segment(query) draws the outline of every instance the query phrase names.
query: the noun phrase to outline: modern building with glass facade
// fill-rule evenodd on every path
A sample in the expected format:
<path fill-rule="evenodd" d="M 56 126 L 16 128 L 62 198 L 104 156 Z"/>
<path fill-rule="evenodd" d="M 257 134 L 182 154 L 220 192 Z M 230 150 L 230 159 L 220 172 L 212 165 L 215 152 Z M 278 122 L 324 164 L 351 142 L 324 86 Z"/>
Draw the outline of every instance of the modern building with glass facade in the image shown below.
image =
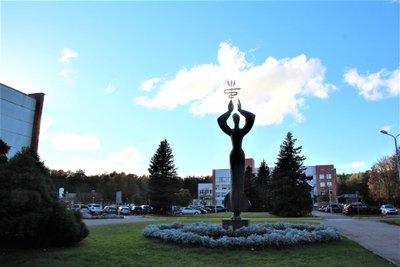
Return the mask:
<path fill-rule="evenodd" d="M 21 92 L 4 84 L 0 83 L 0 138 L 11 148 L 7 156 L 9 158 L 19 151 L 24 147 L 31 147 L 34 151 L 38 151 L 40 127 L 44 97 L 44 93 L 26 94 Z"/>

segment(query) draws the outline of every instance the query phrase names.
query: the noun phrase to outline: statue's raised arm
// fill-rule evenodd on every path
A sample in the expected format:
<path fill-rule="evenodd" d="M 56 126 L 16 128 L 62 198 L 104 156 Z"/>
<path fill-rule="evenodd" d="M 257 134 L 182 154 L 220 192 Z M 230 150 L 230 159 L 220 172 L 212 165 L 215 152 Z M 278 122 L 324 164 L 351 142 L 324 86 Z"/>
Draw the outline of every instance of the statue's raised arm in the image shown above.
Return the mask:
<path fill-rule="evenodd" d="M 255 114 L 252 113 L 248 111 L 244 110 L 241 107 L 241 103 L 239 99 L 238 101 L 238 112 L 242 114 L 244 116 L 246 120 L 245 125 L 242 130 L 242 132 L 243 136 L 247 134 L 250 131 L 254 124 L 255 120 Z"/>
<path fill-rule="evenodd" d="M 230 136 L 232 132 L 232 129 L 228 126 L 227 121 L 230 116 L 232 112 L 234 107 L 232 101 L 233 100 L 231 100 L 228 105 L 228 111 L 224 113 L 217 119 L 219 127 L 223 130 L 222 131 L 225 133 Z"/>

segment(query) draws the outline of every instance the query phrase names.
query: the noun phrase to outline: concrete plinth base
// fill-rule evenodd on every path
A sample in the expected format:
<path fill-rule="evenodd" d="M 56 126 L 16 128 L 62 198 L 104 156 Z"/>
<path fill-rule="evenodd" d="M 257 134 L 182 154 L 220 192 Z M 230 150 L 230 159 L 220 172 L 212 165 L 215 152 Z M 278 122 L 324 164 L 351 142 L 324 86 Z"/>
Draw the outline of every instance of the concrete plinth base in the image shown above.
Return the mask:
<path fill-rule="evenodd" d="M 238 229 L 242 227 L 246 227 L 249 226 L 250 222 L 249 220 L 241 220 L 243 219 L 237 220 L 227 219 L 223 219 L 222 222 L 222 226 L 224 229 L 228 229 L 231 225 L 232 226 L 234 230 Z"/>

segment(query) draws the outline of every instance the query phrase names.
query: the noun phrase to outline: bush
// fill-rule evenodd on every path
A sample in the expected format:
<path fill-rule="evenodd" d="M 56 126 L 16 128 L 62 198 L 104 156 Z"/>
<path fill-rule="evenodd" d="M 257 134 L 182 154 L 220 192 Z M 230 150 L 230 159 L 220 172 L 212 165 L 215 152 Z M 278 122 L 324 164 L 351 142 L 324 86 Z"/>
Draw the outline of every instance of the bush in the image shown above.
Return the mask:
<path fill-rule="evenodd" d="M 252 225 L 235 230 L 233 228 L 225 229 L 221 225 L 200 223 L 188 224 L 172 223 L 174 224 L 151 224 L 144 228 L 143 235 L 146 237 L 159 239 L 165 242 L 171 242 L 183 245 L 226 248 L 226 247 L 245 248 L 284 247 L 302 244 L 327 242 L 339 240 L 340 236 L 336 230 L 332 228 L 318 225 L 294 224 L 284 223 Z"/>
<path fill-rule="evenodd" d="M 48 171 L 38 157 L 29 149 L 23 149 L 7 162 L 0 164 L 0 202 L 1 206 L 0 213 L 0 247 L 43 247 L 68 245 L 80 241 L 88 235 L 88 231 L 80 216 L 68 210 L 59 203 L 56 191 L 51 183 Z"/>

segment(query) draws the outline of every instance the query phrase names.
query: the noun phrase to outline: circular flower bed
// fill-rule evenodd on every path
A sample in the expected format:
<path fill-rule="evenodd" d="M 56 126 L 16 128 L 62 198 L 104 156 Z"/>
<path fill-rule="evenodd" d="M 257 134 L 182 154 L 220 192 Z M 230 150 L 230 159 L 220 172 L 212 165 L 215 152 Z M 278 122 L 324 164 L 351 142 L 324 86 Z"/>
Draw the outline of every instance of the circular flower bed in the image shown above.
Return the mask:
<path fill-rule="evenodd" d="M 333 228 L 320 225 L 293 224 L 287 223 L 262 224 L 252 225 L 235 230 L 231 228 L 225 230 L 221 225 L 213 224 L 198 223 L 190 224 L 183 224 L 175 222 L 171 224 L 152 224 L 145 227 L 142 233 L 145 237 L 159 239 L 165 242 L 171 242 L 191 246 L 201 246 L 213 248 L 220 247 L 254 248 L 257 247 L 277 247 L 292 246 L 302 244 L 328 242 L 341 239 L 339 233 Z"/>

